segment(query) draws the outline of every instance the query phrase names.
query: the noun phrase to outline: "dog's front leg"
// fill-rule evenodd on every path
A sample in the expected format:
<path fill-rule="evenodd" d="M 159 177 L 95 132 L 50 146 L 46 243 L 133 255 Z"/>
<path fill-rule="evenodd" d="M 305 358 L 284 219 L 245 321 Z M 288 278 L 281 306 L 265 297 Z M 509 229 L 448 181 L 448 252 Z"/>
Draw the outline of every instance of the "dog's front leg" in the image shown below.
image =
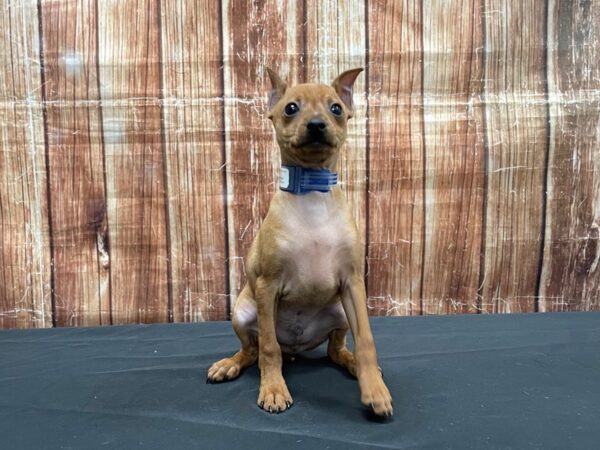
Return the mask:
<path fill-rule="evenodd" d="M 257 403 L 263 409 L 269 412 L 281 412 L 292 406 L 293 401 L 282 375 L 282 359 L 281 350 L 276 335 L 276 327 L 275 323 L 277 306 L 277 283 L 273 280 L 269 280 L 264 277 L 260 277 L 256 280 L 255 291 L 255 297 L 257 306 L 259 361 L 260 372 L 261 376 L 260 391 Z"/>
<path fill-rule="evenodd" d="M 354 353 L 356 364 L 356 371 L 361 393 L 361 401 L 365 406 L 370 406 L 377 415 L 384 416 L 391 416 L 393 412 L 391 395 L 384 382 L 377 363 L 377 357 L 373 338 L 369 323 L 366 302 L 366 294 L 363 277 L 356 270 L 343 285 L 342 296 L 342 302 L 354 339 Z"/>

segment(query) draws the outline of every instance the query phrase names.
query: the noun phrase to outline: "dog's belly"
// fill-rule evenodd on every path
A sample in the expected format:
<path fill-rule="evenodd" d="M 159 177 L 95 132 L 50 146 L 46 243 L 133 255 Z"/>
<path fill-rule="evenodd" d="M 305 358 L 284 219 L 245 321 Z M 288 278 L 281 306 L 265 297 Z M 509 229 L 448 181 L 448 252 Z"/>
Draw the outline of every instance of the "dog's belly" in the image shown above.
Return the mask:
<path fill-rule="evenodd" d="M 308 308 L 304 307 L 288 307 L 278 308 L 276 327 L 277 338 L 283 352 L 293 354 L 307 350 L 313 349 L 325 341 L 332 330 L 342 328 L 347 328 L 347 323 L 345 313 L 342 307 L 341 303 L 337 302 L 319 309 Z"/>
<path fill-rule="evenodd" d="M 276 335 L 282 351 L 286 353 L 293 354 L 312 349 L 324 342 L 328 337 L 329 333 L 335 329 L 348 328 L 345 313 L 340 302 L 336 302 L 323 307 L 312 307 L 292 305 L 284 303 L 279 303 L 276 321 Z M 258 337 L 258 330 L 256 304 L 252 298 L 239 299 L 234 312 L 238 323 L 248 334 Z"/>

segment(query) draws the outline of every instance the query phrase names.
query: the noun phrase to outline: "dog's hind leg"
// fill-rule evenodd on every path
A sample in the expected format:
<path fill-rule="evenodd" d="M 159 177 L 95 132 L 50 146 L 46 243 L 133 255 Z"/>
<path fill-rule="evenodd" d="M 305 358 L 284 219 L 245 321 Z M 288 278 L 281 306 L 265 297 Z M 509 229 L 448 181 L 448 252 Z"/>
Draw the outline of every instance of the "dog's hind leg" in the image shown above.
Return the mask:
<path fill-rule="evenodd" d="M 352 376 L 356 377 L 356 366 L 354 354 L 347 349 L 346 344 L 346 337 L 348 329 L 336 329 L 330 332 L 327 351 L 328 355 L 333 362 L 347 369 Z"/>
<path fill-rule="evenodd" d="M 239 376 L 242 370 L 256 362 L 258 354 L 257 339 L 257 326 L 256 305 L 252 295 L 250 287 L 247 284 L 239 295 L 234 308 L 232 319 L 233 327 L 241 343 L 241 350 L 229 358 L 225 358 L 214 363 L 208 370 L 207 383 L 213 383 L 235 379 Z"/>

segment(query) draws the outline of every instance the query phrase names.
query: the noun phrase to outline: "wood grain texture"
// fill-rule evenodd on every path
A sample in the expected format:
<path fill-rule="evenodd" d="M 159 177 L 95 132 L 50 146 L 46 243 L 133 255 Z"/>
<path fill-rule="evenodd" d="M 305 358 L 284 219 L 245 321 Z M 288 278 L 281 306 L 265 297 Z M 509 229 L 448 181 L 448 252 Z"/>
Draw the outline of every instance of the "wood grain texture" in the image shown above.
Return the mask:
<path fill-rule="evenodd" d="M 423 1 L 423 25 L 424 70 L 423 75 L 425 138 L 425 173 L 426 225 L 423 277 L 423 312 L 427 314 L 476 312 L 477 308 L 477 295 L 480 260 L 484 175 L 483 111 L 476 101 L 481 95 L 483 68 L 481 6 L 479 1 L 465 0 L 452 2 Z"/>
<path fill-rule="evenodd" d="M 547 126 L 548 119 L 546 102 L 545 31 L 544 0 L 525 2 L 507 2 L 496 0 L 487 0 L 484 7 L 485 31 L 485 92 L 483 96 L 486 110 L 487 168 L 486 215 L 484 235 L 484 258 L 480 286 L 480 306 L 483 312 L 531 312 L 535 310 L 536 284 L 539 268 L 543 216 L 545 165 L 548 139 Z"/>
<path fill-rule="evenodd" d="M 110 323 L 110 280 L 102 135 L 97 66 L 97 52 L 96 5 L 95 1 L 58 0 L 42 2 L 42 33 L 43 37 L 47 139 L 49 188 L 52 226 L 53 278 L 55 309 L 55 321 L 58 326 L 90 326 Z"/>
<path fill-rule="evenodd" d="M 548 8 L 548 79 L 550 115 L 550 148 L 548 166 L 548 194 L 543 269 L 541 277 L 539 306 L 541 311 L 600 310 L 600 78 L 600 6 L 599 2 L 550 0 Z"/>
<path fill-rule="evenodd" d="M 46 176 L 41 78 L 41 57 L 39 45 L 39 18 L 35 3 L 0 0 L 0 7 L 0 242 L 0 328 L 52 327 L 52 313 L 50 282 L 50 255 Z"/>
<path fill-rule="evenodd" d="M 421 37 L 422 27 L 421 3 L 378 0 L 369 4 L 369 62 L 368 67 L 369 91 L 369 186 L 368 285 L 370 313 L 380 315 L 411 315 L 421 313 L 421 281 L 424 223 L 423 154 L 422 63 L 423 53 Z"/>
<path fill-rule="evenodd" d="M 330 84 L 340 73 L 353 68 L 366 66 L 365 6 L 364 0 L 344 0 L 336 2 L 322 2 L 308 0 L 306 4 L 307 25 L 306 30 L 306 48 L 307 82 Z M 362 72 L 356 80 L 353 91 L 354 117 L 349 120 L 346 144 L 340 153 L 338 169 L 340 184 L 345 192 L 362 236 L 362 242 L 366 242 L 366 188 L 367 184 L 366 151 L 366 73 Z"/>
<path fill-rule="evenodd" d="M 264 67 L 270 66 L 289 82 L 331 82 L 342 71 L 360 65 L 368 68 L 356 81 L 356 112 L 338 170 L 364 238 L 370 314 L 391 315 L 497 312 L 600 310 L 600 5 L 588 0 L 410 2 L 406 0 L 260 1 L 50 0 L 34 2 L 0 0 L 0 327 L 64 326 L 225 319 L 245 279 L 243 259 L 268 209 L 279 178 L 280 156 L 265 104 L 271 87 Z"/>
<path fill-rule="evenodd" d="M 224 178 L 223 102 L 221 56 L 220 3 L 202 1 L 184 2 L 169 0 L 163 3 L 161 25 L 164 97 L 163 106 L 167 177 L 169 197 L 167 206 L 169 212 L 171 277 L 173 301 L 173 321 L 225 320 L 227 314 L 226 279 L 226 234 Z"/>
<path fill-rule="evenodd" d="M 266 105 L 267 97 L 271 89 L 265 67 L 269 66 L 278 72 L 280 76 L 292 84 L 305 81 L 302 63 L 304 35 L 303 20 L 304 14 L 302 2 L 280 2 L 271 0 L 260 2 L 237 2 L 230 0 L 223 2 L 224 72 L 226 148 L 227 162 L 230 272 L 231 295 L 234 299 L 242 287 L 245 278 L 243 260 L 268 208 L 273 193 L 278 185 L 280 155 L 274 136 Z"/>
<path fill-rule="evenodd" d="M 160 96 L 160 27 L 158 2 L 126 2 L 111 0 L 105 2 L 98 15 L 100 76 L 105 154 L 110 255 L 112 316 L 114 323 L 149 322 L 163 322 L 169 319 L 167 253 L 168 239 L 165 204 L 164 161 L 161 131 Z"/>

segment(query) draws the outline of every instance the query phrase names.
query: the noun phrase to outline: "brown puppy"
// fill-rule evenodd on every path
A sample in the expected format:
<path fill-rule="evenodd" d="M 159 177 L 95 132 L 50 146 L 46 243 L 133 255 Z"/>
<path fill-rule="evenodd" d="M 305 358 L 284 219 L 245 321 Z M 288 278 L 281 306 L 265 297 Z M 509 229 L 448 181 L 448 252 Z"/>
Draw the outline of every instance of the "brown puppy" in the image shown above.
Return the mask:
<path fill-rule="evenodd" d="M 306 84 L 289 87 L 272 70 L 267 69 L 273 88 L 269 101 L 270 117 L 274 125 L 282 162 L 281 190 L 274 195 L 269 211 L 251 248 L 245 265 L 247 281 L 235 304 L 232 319 L 234 329 L 241 342 L 241 350 L 231 357 L 215 362 L 208 372 L 207 382 L 217 382 L 236 378 L 242 369 L 254 363 L 258 359 L 261 377 L 258 405 L 268 412 L 282 412 L 291 406 L 293 401 L 282 375 L 282 352 L 292 354 L 313 348 L 328 339 L 328 356 L 358 378 L 362 403 L 371 407 L 377 415 L 392 416 L 392 399 L 378 368 L 376 352 L 367 313 L 360 240 L 356 225 L 343 193 L 335 184 L 337 177 L 332 171 L 335 167 L 347 132 L 347 120 L 353 116 L 352 87 L 362 69 L 349 70 L 338 76 L 332 85 Z M 346 347 L 346 334 L 349 326 L 354 335 L 354 355 Z"/>

